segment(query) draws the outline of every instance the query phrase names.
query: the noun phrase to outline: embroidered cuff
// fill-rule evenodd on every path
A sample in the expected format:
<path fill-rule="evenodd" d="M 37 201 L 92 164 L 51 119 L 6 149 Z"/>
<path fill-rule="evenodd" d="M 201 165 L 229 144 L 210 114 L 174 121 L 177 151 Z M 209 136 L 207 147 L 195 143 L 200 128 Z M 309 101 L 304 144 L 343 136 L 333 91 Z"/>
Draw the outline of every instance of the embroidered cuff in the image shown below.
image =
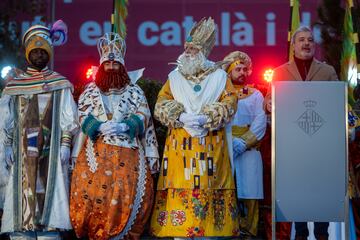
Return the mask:
<path fill-rule="evenodd" d="M 122 121 L 122 123 L 124 123 L 128 125 L 129 126 L 129 130 L 126 132 L 129 134 L 130 138 L 131 139 L 135 138 L 134 137 L 139 135 L 143 133 L 144 129 L 144 125 L 142 119 L 141 121 L 140 117 L 135 114 L 130 114 L 132 115 L 128 118 Z"/>
<path fill-rule="evenodd" d="M 214 130 L 224 126 L 224 125 L 230 121 L 232 116 L 233 116 L 234 112 L 230 104 L 220 102 L 216 102 L 216 103 L 205 105 L 202 110 L 203 113 L 209 117 L 207 118 L 209 118 L 207 122 L 204 126 L 205 128 L 209 128 L 210 130 Z"/>
<path fill-rule="evenodd" d="M 89 136 L 92 141 L 95 141 L 99 133 L 99 130 L 98 130 L 100 126 L 103 122 L 99 121 L 91 114 L 89 114 L 84 120 L 82 126 L 82 130 L 85 134 Z"/>
<path fill-rule="evenodd" d="M 72 140 L 72 136 L 70 132 L 66 131 L 63 131 L 61 139 L 61 145 L 64 146 L 71 147 Z"/>
<path fill-rule="evenodd" d="M 256 144 L 257 146 L 258 141 L 256 136 L 249 130 L 248 131 L 244 133 L 241 137 L 245 142 L 248 149 L 249 148 L 255 147 Z"/>
<path fill-rule="evenodd" d="M 184 106 L 180 103 L 174 100 L 161 100 L 163 101 L 158 101 L 155 106 L 154 117 L 158 120 L 164 125 L 171 128 L 178 128 L 183 127 L 183 123 L 181 123 L 178 119 L 181 113 L 185 111 L 185 110 Z"/>

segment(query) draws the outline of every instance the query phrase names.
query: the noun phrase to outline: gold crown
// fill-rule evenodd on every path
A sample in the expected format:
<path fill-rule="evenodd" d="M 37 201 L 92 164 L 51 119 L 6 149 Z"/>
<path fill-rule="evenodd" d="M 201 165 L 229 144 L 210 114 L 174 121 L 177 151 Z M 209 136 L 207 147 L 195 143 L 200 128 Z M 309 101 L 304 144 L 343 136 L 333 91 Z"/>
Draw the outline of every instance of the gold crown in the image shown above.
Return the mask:
<path fill-rule="evenodd" d="M 214 21 L 210 16 L 208 19 L 204 18 L 199 22 L 194 25 L 190 32 L 188 37 L 187 37 L 185 45 L 190 44 L 191 44 L 200 49 L 206 57 L 209 55 L 212 49 L 215 44 L 216 38 L 216 27 Z"/>

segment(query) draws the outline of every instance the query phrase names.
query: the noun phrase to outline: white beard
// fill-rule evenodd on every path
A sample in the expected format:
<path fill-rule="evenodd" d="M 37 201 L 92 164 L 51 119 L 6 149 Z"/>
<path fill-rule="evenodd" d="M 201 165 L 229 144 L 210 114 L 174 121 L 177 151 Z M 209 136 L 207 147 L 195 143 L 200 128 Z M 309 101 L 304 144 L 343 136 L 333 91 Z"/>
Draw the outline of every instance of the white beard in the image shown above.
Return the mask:
<path fill-rule="evenodd" d="M 177 62 L 179 71 L 184 75 L 190 75 L 190 76 L 194 75 L 198 73 L 202 70 L 206 70 L 209 67 L 206 58 L 202 52 L 200 52 L 193 57 L 192 57 L 188 54 L 183 53 L 178 57 Z"/>

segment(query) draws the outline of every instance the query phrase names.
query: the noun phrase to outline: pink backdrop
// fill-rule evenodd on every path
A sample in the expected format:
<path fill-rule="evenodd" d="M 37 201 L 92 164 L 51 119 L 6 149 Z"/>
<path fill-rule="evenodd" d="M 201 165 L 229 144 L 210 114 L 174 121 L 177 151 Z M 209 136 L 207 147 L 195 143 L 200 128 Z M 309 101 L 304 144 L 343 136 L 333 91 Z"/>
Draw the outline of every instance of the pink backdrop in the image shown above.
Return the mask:
<path fill-rule="evenodd" d="M 186 37 L 185 32 L 189 31 L 193 21 L 197 21 L 206 16 L 210 16 L 214 18 L 219 30 L 217 44 L 209 57 L 212 61 L 218 61 L 231 51 L 239 50 L 247 52 L 253 60 L 254 70 L 251 79 L 257 81 L 262 78 L 263 71 L 268 68 L 277 66 L 286 61 L 287 51 L 287 31 L 289 20 L 289 0 L 148 0 L 129 0 L 127 24 L 128 31 L 127 40 L 127 53 L 125 58 L 126 66 L 129 70 L 145 67 L 144 77 L 165 81 L 168 73 L 173 67 L 167 62 L 174 62 L 179 54 L 183 51 L 183 41 Z M 66 45 L 55 48 L 55 70 L 66 76 L 73 82 L 79 81 L 85 77 L 86 69 L 92 64 L 97 64 L 99 59 L 96 46 L 96 39 L 101 36 L 104 32 L 109 31 L 111 26 L 109 21 L 112 10 L 112 0 L 56 0 L 56 10 L 55 19 L 63 19 L 69 27 L 69 39 Z M 316 20 L 316 10 L 318 1 L 312 0 L 301 0 L 302 24 L 309 25 Z M 32 20 L 22 24 L 24 29 Z"/>

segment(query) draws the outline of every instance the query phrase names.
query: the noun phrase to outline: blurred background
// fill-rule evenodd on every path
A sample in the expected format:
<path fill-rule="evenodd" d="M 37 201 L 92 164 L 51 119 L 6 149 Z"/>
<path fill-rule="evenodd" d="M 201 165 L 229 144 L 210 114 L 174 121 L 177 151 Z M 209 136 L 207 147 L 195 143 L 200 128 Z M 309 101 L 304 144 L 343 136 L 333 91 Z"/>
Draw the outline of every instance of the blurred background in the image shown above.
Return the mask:
<path fill-rule="evenodd" d="M 165 82 L 167 75 L 174 66 L 167 63 L 175 61 L 183 50 L 183 43 L 193 23 L 204 17 L 210 16 L 214 18 L 218 26 L 218 33 L 216 46 L 209 57 L 213 61 L 222 60 L 225 55 L 232 51 L 239 50 L 247 52 L 253 61 L 253 74 L 250 81 L 258 84 L 262 83 L 264 72 L 285 62 L 288 58 L 288 31 L 291 20 L 291 10 L 289 0 L 128 0 L 128 15 L 126 19 L 127 33 L 127 53 L 125 59 L 125 63 L 128 70 L 132 70 L 145 67 L 144 77 L 161 82 Z M 113 11 L 113 0 L 1 0 L 0 5 L 0 70 L 7 66 L 15 66 L 24 70 L 25 61 L 21 44 L 22 33 L 30 26 L 36 24 L 50 25 L 54 20 L 61 19 L 68 25 L 69 33 L 68 42 L 63 46 L 55 48 L 53 68 L 75 84 L 86 81 L 86 74 L 91 65 L 98 65 L 99 58 L 96 46 L 96 40 L 106 32 L 111 31 L 111 15 Z M 334 66 L 340 72 L 339 61 L 341 53 L 341 48 L 345 8 L 345 1 L 335 0 L 300 0 L 300 24 L 314 27 L 316 40 L 320 44 L 316 56 Z M 358 31 L 359 13 L 359 5 L 355 0 L 353 14 L 354 25 Z"/>

